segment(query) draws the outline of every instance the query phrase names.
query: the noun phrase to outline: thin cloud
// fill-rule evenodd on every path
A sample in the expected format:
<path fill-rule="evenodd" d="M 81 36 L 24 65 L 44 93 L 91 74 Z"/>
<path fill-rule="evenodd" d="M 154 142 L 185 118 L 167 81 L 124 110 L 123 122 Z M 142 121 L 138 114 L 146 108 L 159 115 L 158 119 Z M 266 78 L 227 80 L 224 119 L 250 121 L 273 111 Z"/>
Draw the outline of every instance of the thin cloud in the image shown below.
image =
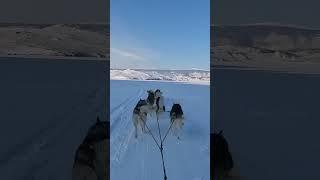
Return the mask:
<path fill-rule="evenodd" d="M 111 67 L 116 68 L 146 68 L 157 67 L 157 64 L 159 64 L 160 56 L 159 52 L 148 45 L 143 39 L 139 38 L 130 31 L 127 30 L 132 29 L 125 21 L 117 16 L 113 16 L 111 31 L 112 36 L 110 40 L 111 48 L 110 47 L 111 57 L 110 62 Z"/>
<path fill-rule="evenodd" d="M 144 60 L 147 59 L 143 56 L 137 54 L 133 52 L 128 52 L 130 51 L 123 50 L 116 48 L 110 48 L 111 52 L 112 53 L 125 57 L 126 57 L 136 60 Z"/>

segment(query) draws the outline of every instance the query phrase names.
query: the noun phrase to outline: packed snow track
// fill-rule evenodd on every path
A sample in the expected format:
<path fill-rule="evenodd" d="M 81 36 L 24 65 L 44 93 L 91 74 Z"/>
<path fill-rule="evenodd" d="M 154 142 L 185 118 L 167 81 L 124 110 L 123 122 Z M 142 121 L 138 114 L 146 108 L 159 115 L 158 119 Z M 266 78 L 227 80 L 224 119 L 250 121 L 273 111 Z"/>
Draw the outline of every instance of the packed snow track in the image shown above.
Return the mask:
<path fill-rule="evenodd" d="M 163 145 L 166 170 L 168 179 L 180 180 L 209 180 L 210 175 L 209 168 L 210 154 L 209 156 L 210 110 L 209 85 L 190 84 L 173 82 L 143 81 L 111 80 L 110 85 L 111 89 L 110 96 L 110 149 L 111 179 L 116 180 L 126 179 L 139 180 L 163 180 L 163 173 L 160 152 L 156 144 L 149 133 L 145 134 L 138 130 L 138 138 L 134 138 L 134 128 L 132 120 L 132 111 L 139 99 L 146 99 L 148 89 L 160 89 L 163 93 L 166 109 L 166 111 L 170 111 L 172 103 L 181 103 L 185 116 L 185 124 L 182 131 L 182 135 L 180 140 L 170 132 Z M 164 112 L 159 117 L 160 128 L 162 137 L 170 126 L 169 112 Z M 147 125 L 159 143 L 159 137 L 156 116 L 148 117 Z"/>

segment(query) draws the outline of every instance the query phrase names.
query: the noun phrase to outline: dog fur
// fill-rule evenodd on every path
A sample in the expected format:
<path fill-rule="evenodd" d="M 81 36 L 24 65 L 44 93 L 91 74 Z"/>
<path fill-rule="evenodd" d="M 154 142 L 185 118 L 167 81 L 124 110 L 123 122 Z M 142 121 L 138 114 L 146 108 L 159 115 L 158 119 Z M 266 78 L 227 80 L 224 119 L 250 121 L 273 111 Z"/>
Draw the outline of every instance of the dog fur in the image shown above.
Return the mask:
<path fill-rule="evenodd" d="M 155 92 L 156 106 L 156 110 L 157 114 L 162 113 L 160 112 L 165 112 L 164 97 L 163 99 L 162 93 L 158 88 Z"/>
<path fill-rule="evenodd" d="M 100 121 L 99 117 L 97 117 L 97 121 L 94 125 L 90 127 L 86 137 L 78 148 L 76 152 L 73 168 L 72 177 L 73 180 L 78 180 L 82 179 L 91 180 L 101 180 L 107 178 L 107 156 L 108 152 L 107 143 L 107 133 L 108 125 L 106 121 Z"/>
<path fill-rule="evenodd" d="M 148 95 L 148 96 L 146 100 L 147 104 L 151 105 L 149 106 L 154 106 L 155 104 L 155 92 L 153 90 L 149 90 L 147 91 Z"/>
<path fill-rule="evenodd" d="M 83 179 L 92 180 L 96 180 L 98 179 L 97 175 L 95 171 L 95 164 L 96 154 L 94 149 L 91 145 L 83 143 L 82 143 L 78 149 L 76 153 L 76 155 L 73 167 L 72 178 L 74 180 Z"/>
<path fill-rule="evenodd" d="M 229 176 L 231 171 L 233 168 L 234 164 L 232 156 L 229 150 L 229 146 L 228 143 L 223 134 L 223 131 L 218 132 L 220 133 L 214 133 L 213 136 L 212 140 L 213 142 L 213 149 L 214 157 L 213 155 L 214 173 L 215 179 L 223 179 Z"/>
<path fill-rule="evenodd" d="M 184 116 L 181 105 L 179 104 L 173 104 L 173 105 L 170 112 L 170 121 L 172 124 L 173 131 L 174 135 L 176 135 L 180 140 L 180 135 L 182 128 L 184 124 Z"/>

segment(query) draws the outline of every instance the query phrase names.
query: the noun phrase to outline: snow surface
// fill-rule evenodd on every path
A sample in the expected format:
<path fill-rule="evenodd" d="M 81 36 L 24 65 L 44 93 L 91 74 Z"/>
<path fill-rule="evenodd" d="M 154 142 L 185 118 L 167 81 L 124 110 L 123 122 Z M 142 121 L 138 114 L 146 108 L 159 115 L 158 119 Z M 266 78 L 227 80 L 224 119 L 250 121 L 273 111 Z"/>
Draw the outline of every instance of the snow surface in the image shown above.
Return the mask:
<path fill-rule="evenodd" d="M 105 77 L 104 71 L 105 67 L 103 62 L 99 61 L 54 61 L 43 59 L 39 60 L 11 58 L 0 58 L 0 80 L 1 84 L 0 93 L 0 116 L 1 120 L 0 133 L 1 148 L 0 151 L 0 180 L 21 180 L 28 179 L 39 180 L 50 179 L 71 180 L 72 167 L 76 150 L 85 137 L 90 126 L 94 125 L 97 115 L 105 119 L 105 95 L 106 91 L 104 83 Z"/>
<path fill-rule="evenodd" d="M 173 102 L 181 103 L 185 116 L 185 124 L 182 135 L 181 140 L 179 140 L 170 133 L 164 143 L 164 155 L 168 179 L 185 180 L 209 180 L 210 176 L 210 153 L 209 149 L 210 137 L 210 89 L 208 85 L 188 84 L 175 82 L 143 81 L 111 80 L 110 83 L 111 90 L 110 95 L 110 131 L 111 135 L 110 142 L 110 151 L 111 179 L 116 180 L 128 179 L 133 180 L 163 180 L 163 173 L 160 153 L 155 143 L 150 135 L 139 133 L 136 140 L 134 136 L 134 128 L 131 117 L 133 109 L 140 98 L 146 98 L 146 90 L 160 88 L 163 92 L 163 94 L 167 111 L 171 109 Z M 164 112 L 160 117 L 160 121 L 161 135 L 169 128 L 169 112 Z M 148 118 L 147 123 L 155 137 L 159 140 L 159 138 L 155 116 Z"/>
<path fill-rule="evenodd" d="M 112 70 L 114 69 L 110 70 L 110 79 L 115 80 L 149 80 L 170 81 L 189 82 L 198 83 L 196 82 L 203 83 L 209 83 L 210 81 L 210 71 L 196 70 L 134 70 L 130 69 L 120 70 Z"/>
<path fill-rule="evenodd" d="M 320 135 L 319 126 L 319 121 L 320 83 L 320 74 L 314 75 L 281 73 L 277 72 L 241 69 L 212 69 L 214 77 L 215 102 L 213 108 L 213 113 L 214 122 L 212 125 L 216 131 L 223 130 L 229 144 L 230 151 L 232 152 L 235 165 L 234 174 L 244 180 L 281 180 L 288 179 L 292 180 L 311 179 L 320 179 L 320 175 L 318 169 L 320 160 L 319 151 L 320 147 L 319 140 Z"/>

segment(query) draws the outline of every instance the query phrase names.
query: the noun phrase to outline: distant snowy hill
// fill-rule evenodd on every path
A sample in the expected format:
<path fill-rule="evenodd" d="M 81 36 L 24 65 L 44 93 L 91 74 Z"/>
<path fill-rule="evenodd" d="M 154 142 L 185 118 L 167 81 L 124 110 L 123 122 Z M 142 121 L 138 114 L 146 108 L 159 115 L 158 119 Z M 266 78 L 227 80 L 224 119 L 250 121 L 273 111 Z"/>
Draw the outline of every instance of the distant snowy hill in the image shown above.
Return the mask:
<path fill-rule="evenodd" d="M 237 62 L 251 64 L 249 63 L 264 62 L 286 62 L 284 63 L 293 62 L 305 62 L 320 63 L 320 30 L 310 29 L 300 27 L 271 24 L 258 24 L 254 25 L 224 26 L 212 26 L 213 36 L 214 41 L 212 41 L 212 55 L 214 63 L 224 63 Z"/>
<path fill-rule="evenodd" d="M 115 80 L 158 80 L 171 81 L 192 82 L 209 82 L 210 80 L 210 71 L 198 70 L 137 70 L 127 69 L 123 70 L 115 69 L 111 69 L 110 72 L 110 79 Z"/>
<path fill-rule="evenodd" d="M 3 56 L 29 56 L 27 55 L 36 56 L 56 56 L 66 57 L 64 56 L 73 57 L 86 57 L 105 58 L 107 54 L 109 33 L 108 35 L 108 24 L 71 24 L 67 25 L 63 24 L 50 25 L 42 24 L 37 25 L 33 24 L 6 24 L 2 23 L 0 26 L 0 35 L 1 39 L 0 44 L 0 55 Z"/>

